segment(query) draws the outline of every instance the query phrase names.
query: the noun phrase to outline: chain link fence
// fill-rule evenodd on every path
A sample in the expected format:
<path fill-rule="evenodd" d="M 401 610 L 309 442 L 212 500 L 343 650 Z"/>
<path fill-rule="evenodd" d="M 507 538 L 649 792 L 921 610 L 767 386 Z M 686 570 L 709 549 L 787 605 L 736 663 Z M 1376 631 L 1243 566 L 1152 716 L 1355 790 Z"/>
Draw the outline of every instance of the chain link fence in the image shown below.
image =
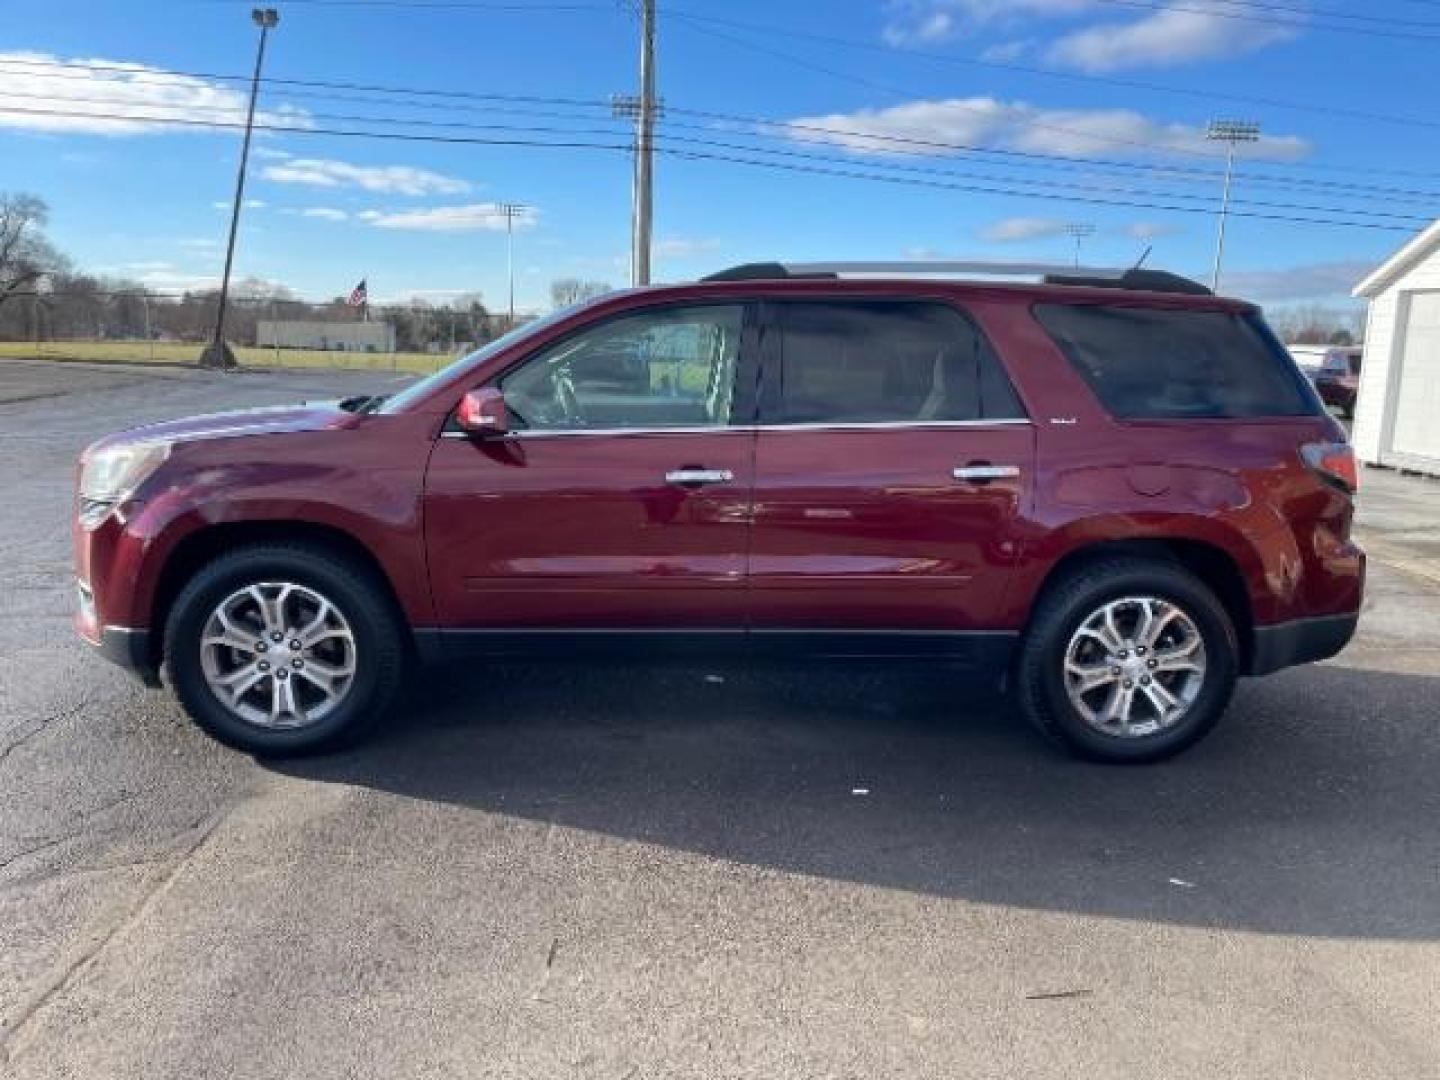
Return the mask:
<path fill-rule="evenodd" d="M 490 314 L 478 302 L 457 306 L 427 304 L 351 306 L 341 301 L 320 304 L 279 297 L 238 297 L 226 304 L 225 337 L 241 367 L 321 367 L 429 373 L 506 331 L 507 318 Z M 168 294 L 149 291 L 89 289 L 13 294 L 0 303 L 0 359 L 38 359 L 195 365 L 214 334 L 219 297 L 215 293 Z"/>

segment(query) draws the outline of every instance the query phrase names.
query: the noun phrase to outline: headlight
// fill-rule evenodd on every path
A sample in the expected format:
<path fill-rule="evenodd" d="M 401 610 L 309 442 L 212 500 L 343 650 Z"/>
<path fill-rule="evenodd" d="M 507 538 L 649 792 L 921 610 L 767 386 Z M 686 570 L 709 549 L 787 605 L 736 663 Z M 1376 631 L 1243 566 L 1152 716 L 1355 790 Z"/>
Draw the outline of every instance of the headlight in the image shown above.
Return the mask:
<path fill-rule="evenodd" d="M 79 487 L 79 519 L 83 527 L 91 530 L 101 523 L 112 509 L 134 492 L 144 480 L 150 476 L 169 455 L 170 445 L 167 441 L 117 445 L 87 454 L 82 463 Z"/>

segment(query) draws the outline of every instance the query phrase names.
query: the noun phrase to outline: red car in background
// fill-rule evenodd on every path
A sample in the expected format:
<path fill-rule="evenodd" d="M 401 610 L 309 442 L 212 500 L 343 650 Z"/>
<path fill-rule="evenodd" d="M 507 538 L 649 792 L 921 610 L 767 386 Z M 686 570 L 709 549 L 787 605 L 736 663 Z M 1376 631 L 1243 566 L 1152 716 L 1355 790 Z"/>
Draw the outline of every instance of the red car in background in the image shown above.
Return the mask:
<path fill-rule="evenodd" d="M 1349 537 L 1357 472 L 1345 436 L 1252 306 L 1159 271 L 1046 273 L 1039 283 L 931 279 L 892 264 L 740 266 L 696 283 L 619 292 L 519 329 L 394 396 L 185 419 L 102 438 L 83 453 L 74 527 L 81 635 L 152 682 L 161 668 L 191 716 L 220 740 L 255 752 L 281 755 L 332 747 L 358 734 L 395 704 L 408 664 L 464 656 L 570 657 L 582 652 L 741 651 L 810 659 L 926 658 L 1010 689 L 1020 712 L 1073 753 L 1108 761 L 1155 760 L 1196 742 L 1224 712 L 1236 679 L 1334 655 L 1352 637 L 1361 603 L 1365 559 Z M 971 274 L 971 264 L 917 268 Z"/>
<path fill-rule="evenodd" d="M 1353 419 L 1357 397 L 1363 350 L 1359 347 L 1336 347 L 1328 350 L 1312 380 L 1325 406 L 1338 410 L 1345 419 Z"/>

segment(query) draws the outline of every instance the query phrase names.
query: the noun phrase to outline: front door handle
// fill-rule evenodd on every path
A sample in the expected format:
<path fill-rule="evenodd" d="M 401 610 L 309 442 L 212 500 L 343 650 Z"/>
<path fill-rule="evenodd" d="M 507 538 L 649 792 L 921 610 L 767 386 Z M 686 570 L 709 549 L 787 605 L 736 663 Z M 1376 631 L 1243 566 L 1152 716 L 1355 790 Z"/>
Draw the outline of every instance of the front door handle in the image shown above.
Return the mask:
<path fill-rule="evenodd" d="M 1018 466 L 1010 465 L 996 465 L 985 463 L 972 463 L 972 464 L 952 469 L 952 476 L 957 480 L 975 483 L 985 483 L 1000 479 L 1012 479 L 1019 476 L 1020 470 Z"/>
<path fill-rule="evenodd" d="M 669 484 L 685 487 L 698 487 L 710 484 L 728 483 L 734 480 L 733 471 L 726 469 L 712 469 L 693 467 L 686 467 L 669 471 L 665 475 L 665 480 Z"/>

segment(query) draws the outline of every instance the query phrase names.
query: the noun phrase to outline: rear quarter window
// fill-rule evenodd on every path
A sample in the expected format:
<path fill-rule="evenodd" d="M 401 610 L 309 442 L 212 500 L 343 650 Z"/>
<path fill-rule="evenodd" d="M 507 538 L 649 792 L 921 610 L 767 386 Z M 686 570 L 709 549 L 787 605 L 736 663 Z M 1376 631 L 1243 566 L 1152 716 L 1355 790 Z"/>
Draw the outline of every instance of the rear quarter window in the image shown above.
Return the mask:
<path fill-rule="evenodd" d="M 1034 307 L 1034 315 L 1111 414 L 1122 419 L 1247 418 L 1313 415 L 1318 410 L 1291 358 L 1254 317 L 1225 312 L 1133 307 L 1118 305 L 1041 304 Z"/>

